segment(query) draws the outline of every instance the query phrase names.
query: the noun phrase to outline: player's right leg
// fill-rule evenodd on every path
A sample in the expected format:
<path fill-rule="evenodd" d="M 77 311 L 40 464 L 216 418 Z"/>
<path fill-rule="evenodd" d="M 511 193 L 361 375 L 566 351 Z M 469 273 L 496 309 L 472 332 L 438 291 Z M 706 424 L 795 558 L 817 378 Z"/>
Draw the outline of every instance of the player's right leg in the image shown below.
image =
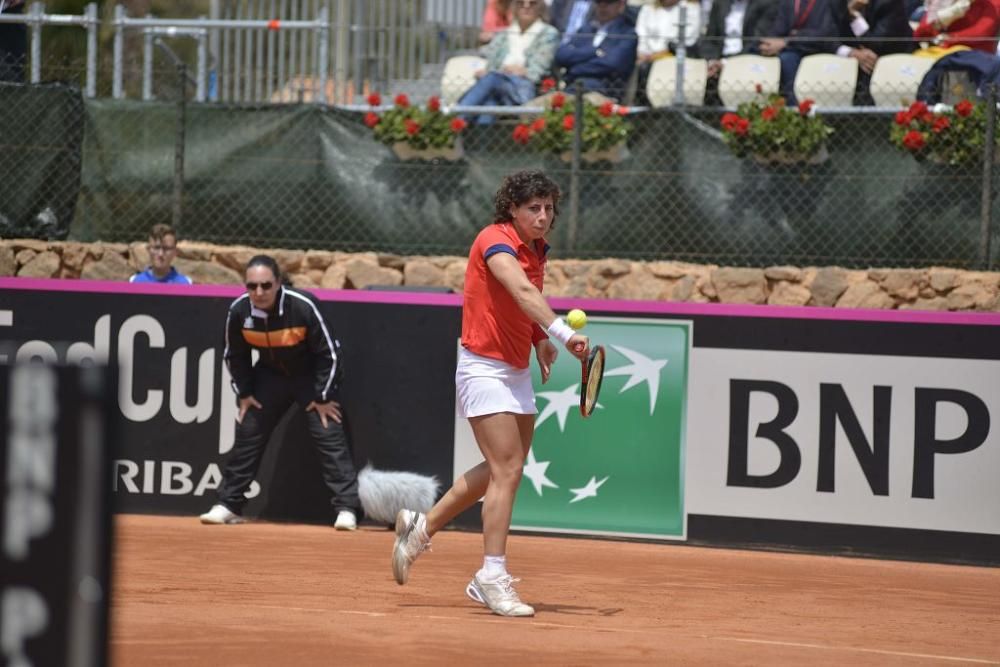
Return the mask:
<path fill-rule="evenodd" d="M 405 584 L 408 579 L 410 567 L 423 551 L 430 550 L 430 538 L 460 513 L 474 504 L 483 496 L 489 483 L 489 465 L 484 461 L 462 475 L 426 515 L 406 509 L 399 511 L 396 520 L 396 539 L 392 558 L 394 578 L 400 584 Z"/>

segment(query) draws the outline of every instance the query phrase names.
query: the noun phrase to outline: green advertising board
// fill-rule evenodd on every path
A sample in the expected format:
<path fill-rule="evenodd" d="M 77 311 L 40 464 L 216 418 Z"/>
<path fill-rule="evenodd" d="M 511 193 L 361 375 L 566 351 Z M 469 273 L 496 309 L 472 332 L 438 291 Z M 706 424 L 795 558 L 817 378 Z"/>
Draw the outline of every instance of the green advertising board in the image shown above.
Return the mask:
<path fill-rule="evenodd" d="M 532 365 L 538 412 L 533 445 L 526 462 L 513 513 L 512 527 L 530 530 L 639 537 L 684 539 L 686 535 L 683 480 L 686 397 L 691 330 L 690 322 L 659 320 L 592 318 L 583 331 L 594 344 L 604 344 L 607 354 L 604 380 L 597 409 L 587 420 L 580 416 L 581 364 L 562 350 L 548 382 L 543 386 L 537 364 Z"/>

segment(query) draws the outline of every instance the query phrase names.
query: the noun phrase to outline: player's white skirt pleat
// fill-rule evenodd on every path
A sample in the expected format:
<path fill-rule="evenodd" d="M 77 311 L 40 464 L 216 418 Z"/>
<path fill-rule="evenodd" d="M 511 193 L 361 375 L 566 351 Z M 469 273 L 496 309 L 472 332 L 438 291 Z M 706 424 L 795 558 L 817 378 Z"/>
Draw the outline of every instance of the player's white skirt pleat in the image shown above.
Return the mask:
<path fill-rule="evenodd" d="M 537 414 L 530 368 L 518 369 L 501 361 L 480 356 L 462 348 L 460 352 L 456 373 L 456 398 L 459 415 L 464 418 L 474 417 L 503 412 L 519 414 Z"/>

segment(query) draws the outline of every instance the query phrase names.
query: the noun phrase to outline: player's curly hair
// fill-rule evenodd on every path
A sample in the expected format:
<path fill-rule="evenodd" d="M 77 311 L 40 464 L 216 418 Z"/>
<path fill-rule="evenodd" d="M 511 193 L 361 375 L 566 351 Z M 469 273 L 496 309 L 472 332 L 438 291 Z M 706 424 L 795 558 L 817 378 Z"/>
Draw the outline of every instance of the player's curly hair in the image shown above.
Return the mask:
<path fill-rule="evenodd" d="M 506 176 L 497 191 L 495 197 L 494 223 L 511 222 L 511 209 L 522 205 L 536 197 L 546 198 L 551 197 L 553 202 L 555 214 L 558 215 L 561 190 L 557 184 L 541 171 L 528 170 L 517 172 Z"/>

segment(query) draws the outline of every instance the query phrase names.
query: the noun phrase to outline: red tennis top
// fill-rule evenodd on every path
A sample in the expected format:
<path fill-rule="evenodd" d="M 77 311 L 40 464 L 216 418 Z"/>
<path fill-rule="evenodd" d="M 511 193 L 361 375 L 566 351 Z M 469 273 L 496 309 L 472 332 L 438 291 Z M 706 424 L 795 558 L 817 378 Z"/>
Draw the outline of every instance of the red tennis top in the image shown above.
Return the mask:
<path fill-rule="evenodd" d="M 499 252 L 506 252 L 516 258 L 532 284 L 541 292 L 548 245 L 543 238 L 536 241 L 534 253 L 520 238 L 511 222 L 489 225 L 480 232 L 471 247 L 465 279 L 461 343 L 464 347 L 477 355 L 503 361 L 517 368 L 528 368 L 532 344 L 547 337 L 544 331 L 523 312 L 510 293 L 496 278 L 487 266 L 486 259 Z"/>

